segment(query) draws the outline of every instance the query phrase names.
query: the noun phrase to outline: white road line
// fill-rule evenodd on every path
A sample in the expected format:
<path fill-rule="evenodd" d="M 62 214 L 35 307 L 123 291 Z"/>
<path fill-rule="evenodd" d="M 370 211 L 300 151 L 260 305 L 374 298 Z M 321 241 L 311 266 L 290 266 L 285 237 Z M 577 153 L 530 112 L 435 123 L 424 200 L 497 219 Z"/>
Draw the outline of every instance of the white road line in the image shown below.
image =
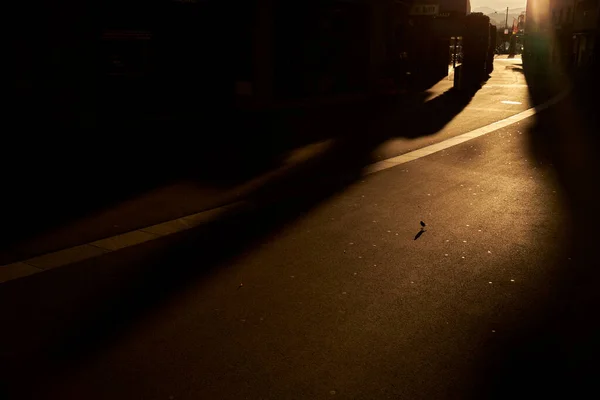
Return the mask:
<path fill-rule="evenodd" d="M 547 108 L 561 100 L 567 94 L 564 93 L 535 108 L 531 108 L 507 118 L 463 134 L 447 139 L 443 141 L 402 155 L 377 162 L 367 167 L 363 175 L 367 175 L 397 166 L 440 151 L 478 137 L 508 126 L 532 116 L 537 112 Z"/>
<path fill-rule="evenodd" d="M 493 88 L 500 87 L 505 88 L 505 87 L 524 88 L 529 86 L 526 84 L 487 84 L 483 86 L 482 85 L 482 89 L 489 88 Z"/>
<path fill-rule="evenodd" d="M 245 203 L 240 201 L 231 204 L 140 229 L 107 238 L 42 255 L 19 262 L 0 266 L 0 283 L 78 262 L 104 255 L 119 250 L 193 228 L 204 224 Z"/>
<path fill-rule="evenodd" d="M 190 229 L 216 219 L 223 214 L 246 204 L 243 200 L 231 204 L 162 223 L 81 245 L 35 257 L 27 260 L 0 266 L 0 283 L 52 269 L 99 256 Z M 531 108 L 515 115 L 463 134 L 445 140 L 439 143 L 428 146 L 402 155 L 377 162 L 366 167 L 363 175 L 367 175 L 412 161 L 462 143 L 508 126 L 529 117 L 561 100 L 567 94 L 564 93 L 536 108 Z"/>
<path fill-rule="evenodd" d="M 510 113 L 514 112 L 514 107 L 509 107 L 502 109 L 498 108 L 478 107 L 470 107 L 466 109 L 461 112 L 479 111 L 492 112 L 497 112 Z"/>

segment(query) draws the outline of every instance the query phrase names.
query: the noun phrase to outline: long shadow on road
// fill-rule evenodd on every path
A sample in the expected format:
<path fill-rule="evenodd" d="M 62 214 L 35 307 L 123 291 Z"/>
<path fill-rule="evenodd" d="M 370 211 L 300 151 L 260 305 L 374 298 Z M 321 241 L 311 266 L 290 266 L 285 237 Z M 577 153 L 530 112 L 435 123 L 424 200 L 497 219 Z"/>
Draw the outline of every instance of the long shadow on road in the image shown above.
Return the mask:
<path fill-rule="evenodd" d="M 489 399 L 522 398 L 584 398 L 597 387 L 598 358 L 600 354 L 600 325 L 597 318 L 600 301 L 597 288 L 600 272 L 597 251 L 597 228 L 600 223 L 600 209 L 597 204 L 600 194 L 599 180 L 600 126 L 594 101 L 600 84 L 596 73 L 574 80 L 570 93 L 554 106 L 536 115 L 535 123 L 529 133 L 529 151 L 538 163 L 551 166 L 558 182 L 567 220 L 564 230 L 568 239 L 554 244 L 558 248 L 564 248 L 570 256 L 567 260 L 556 260 L 553 265 L 539 265 L 546 271 L 556 271 L 554 280 L 539 284 L 550 285 L 554 296 L 543 305 L 536 314 L 521 322 L 515 334 L 500 339 L 485 352 L 478 355 L 481 378 L 480 386 Z M 532 98 L 536 105 L 565 89 L 558 84 L 561 77 L 539 74 L 534 70 L 526 70 Z"/>
<path fill-rule="evenodd" d="M 392 137 L 415 137 L 433 134 L 463 109 L 473 95 L 450 91 L 425 104 L 425 92 L 411 94 L 396 101 L 363 100 L 333 105 L 289 108 L 279 110 L 243 112 L 232 115 L 215 114 L 211 116 L 172 120 L 118 124 L 107 134 L 85 135 L 90 144 L 88 149 L 78 149 L 78 144 L 53 138 L 31 150 L 32 168 L 19 171 L 1 185 L 7 195 L 4 209 L 3 228 L 10 238 L 3 243 L 2 263 L 14 262 L 39 254 L 27 254 L 27 241 L 62 226 L 141 195 L 154 189 L 174 182 L 193 181 L 213 192 L 226 191 L 278 167 L 291 151 L 306 145 L 327 139 L 356 141 L 358 147 L 366 145 L 365 152 L 376 143 Z"/>
<path fill-rule="evenodd" d="M 101 351 L 148 313 L 193 282 L 198 282 L 210 276 L 212 271 L 237 255 L 274 235 L 285 226 L 360 178 L 364 167 L 372 162 L 371 153 L 381 142 L 396 135 L 417 136 L 434 133 L 465 107 L 474 93 L 462 94 L 451 91 L 426 104 L 419 112 L 425 119 L 409 119 L 406 113 L 396 112 L 398 104 L 383 105 L 375 112 L 380 113 L 375 123 L 363 114 L 345 126 L 351 130 L 339 135 L 329 151 L 303 164 L 268 187 L 255 193 L 243 206 L 204 226 L 100 257 L 3 284 L 0 288 L 0 314 L 3 318 L 3 328 L 0 332 L 1 373 L 15 397 L 26 397 L 27 391 L 32 388 L 30 366 L 35 364 L 37 370 L 54 371 L 71 368 L 80 360 Z M 53 379 L 51 372 L 43 379 Z M 431 115 L 437 115 L 435 121 L 431 121 Z"/>

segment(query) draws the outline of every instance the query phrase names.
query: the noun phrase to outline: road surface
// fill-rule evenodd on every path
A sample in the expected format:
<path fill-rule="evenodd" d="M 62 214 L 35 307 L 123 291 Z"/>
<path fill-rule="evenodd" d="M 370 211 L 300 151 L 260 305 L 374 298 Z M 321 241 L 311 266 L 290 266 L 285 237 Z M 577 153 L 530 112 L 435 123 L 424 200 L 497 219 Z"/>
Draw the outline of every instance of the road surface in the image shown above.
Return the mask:
<path fill-rule="evenodd" d="M 59 190 L 52 179 L 48 179 L 50 190 L 45 183 L 35 191 L 44 194 L 44 201 L 22 199 L 13 208 L 4 226 L 11 234 L 11 241 L 7 243 L 10 251 L 0 252 L 0 266 L 58 250 L 91 242 L 226 204 L 244 197 L 244 193 L 263 184 L 271 171 L 253 175 L 256 162 L 278 153 L 284 168 L 289 164 L 308 157 L 322 148 L 321 144 L 332 139 L 351 136 L 371 138 L 371 142 L 361 144 L 367 154 L 360 155 L 367 163 L 400 155 L 501 120 L 530 108 L 528 93 L 520 58 L 510 59 L 503 57 L 496 59 L 494 72 L 481 89 L 472 95 L 461 97 L 450 91 L 453 85 L 453 73 L 422 94 L 390 109 L 385 109 L 374 118 L 376 122 L 369 126 L 356 108 L 343 107 L 334 116 L 322 115 L 304 122 L 303 113 L 299 112 L 300 118 L 280 124 L 254 145 L 245 132 L 246 145 L 235 142 L 227 146 L 210 168 L 200 168 L 205 175 L 212 176 L 213 182 L 196 176 L 182 175 L 173 164 L 173 153 L 166 148 L 163 155 L 132 156 L 131 165 L 116 166 L 110 161 L 105 167 L 93 166 L 102 173 L 77 174 L 76 182 L 63 182 L 69 189 Z M 197 165 L 203 149 L 178 149 L 180 159 L 176 162 L 192 169 Z M 237 186 L 223 183 L 224 176 L 246 175 Z M 173 181 L 156 177 L 156 170 L 163 170 L 162 175 L 174 175 Z M 13 205 L 19 198 L 17 194 L 7 190 Z M 290 125 L 299 124 L 297 129 L 291 129 Z M 273 169 L 280 167 L 275 163 Z"/>
<path fill-rule="evenodd" d="M 402 165 L 363 177 L 360 138 L 344 144 L 328 157 L 283 180 L 276 189 L 253 196 L 245 206 L 206 226 L 0 285 L 0 309 L 5 322 L 1 335 L 4 385 L 10 397 L 45 399 L 430 399 L 532 398 L 553 395 L 575 396 L 587 381 L 579 366 L 593 337 L 583 326 L 589 319 L 590 282 L 576 284 L 571 274 L 581 263 L 581 253 L 574 252 L 570 238 L 577 234 L 570 213 L 571 199 L 551 161 L 541 157 L 531 149 L 535 117 Z M 475 115 L 496 115 L 500 112 L 471 111 L 465 106 L 464 124 L 476 124 Z M 582 295 L 576 316 L 568 311 L 575 286 Z"/>

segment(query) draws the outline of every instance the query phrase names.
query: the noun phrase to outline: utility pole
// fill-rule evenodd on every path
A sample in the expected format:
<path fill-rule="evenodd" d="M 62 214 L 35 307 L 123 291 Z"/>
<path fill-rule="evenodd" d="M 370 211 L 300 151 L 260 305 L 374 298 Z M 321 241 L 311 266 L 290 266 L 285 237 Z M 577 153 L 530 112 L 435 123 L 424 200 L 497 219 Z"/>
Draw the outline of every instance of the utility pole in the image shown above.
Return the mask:
<path fill-rule="evenodd" d="M 457 68 L 456 67 L 457 48 L 457 46 L 458 36 L 455 36 L 454 39 L 453 60 L 453 69 Z"/>
<path fill-rule="evenodd" d="M 508 36 L 509 38 L 508 31 L 508 17 L 509 7 L 507 7 L 506 10 L 505 29 L 505 45 L 504 43 L 505 49 L 503 50 L 508 50 L 507 46 L 508 42 Z"/>

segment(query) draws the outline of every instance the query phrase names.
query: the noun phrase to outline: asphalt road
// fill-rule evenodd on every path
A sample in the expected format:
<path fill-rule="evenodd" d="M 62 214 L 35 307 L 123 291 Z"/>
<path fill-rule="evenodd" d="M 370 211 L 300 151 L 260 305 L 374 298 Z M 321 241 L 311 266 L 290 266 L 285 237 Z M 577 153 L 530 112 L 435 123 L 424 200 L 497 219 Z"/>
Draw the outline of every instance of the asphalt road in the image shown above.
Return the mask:
<path fill-rule="evenodd" d="M 94 165 L 102 172 L 82 174 L 67 179 L 63 187 L 56 186 L 55 176 L 47 179 L 51 187 L 24 179 L 28 187 L 36 187 L 35 193 L 44 193 L 43 202 L 36 196 L 25 196 L 23 191 L 5 188 L 13 205 L 4 208 L 10 212 L 4 226 L 11 239 L 0 245 L 0 264 L 5 264 L 127 232 L 222 205 L 239 199 L 241 193 L 262 185 L 272 171 L 294 162 L 297 153 L 302 153 L 304 159 L 321 150 L 317 143 L 341 137 L 372 137 L 365 150 L 368 154 L 367 163 L 396 156 L 501 120 L 531 107 L 520 58 L 509 59 L 503 56 L 496 59 L 494 71 L 488 81 L 475 93 L 461 97 L 452 92 L 453 72 L 424 93 L 405 99 L 374 115 L 358 106 L 343 105 L 333 110 L 327 108 L 308 119 L 309 111 L 294 110 L 290 119 L 279 116 L 269 131 L 253 141 L 246 132 L 223 149 L 210 152 L 214 163 L 208 168 L 198 166 L 199 159 L 205 158 L 194 146 L 172 150 L 167 146 L 160 155 L 140 157 L 139 152 L 127 156 L 131 165 L 103 161 Z M 187 166 L 181 170 L 199 170 L 213 180 L 173 172 L 181 163 Z M 229 175 L 238 177 L 238 185 L 223 183 Z M 157 169 L 164 175 L 173 174 L 172 180 L 157 177 Z M 269 167 L 268 159 L 279 154 Z M 178 154 L 179 161 L 173 162 L 173 154 Z M 84 164 L 79 163 L 81 170 L 86 171 Z"/>
<path fill-rule="evenodd" d="M 10 398 L 63 399 L 389 399 L 542 398 L 548 395 L 576 395 L 586 381 L 580 365 L 593 336 L 580 325 L 590 319 L 588 302 L 580 301 L 577 318 L 564 310 L 576 286 L 579 293 L 589 293 L 590 286 L 575 284 L 569 275 L 583 256 L 573 252 L 571 238 L 579 232 L 571 219 L 569 196 L 550 162 L 531 152 L 530 130 L 536 118 L 530 119 L 420 159 L 362 178 L 356 142 L 344 148 L 346 157 L 334 155 L 252 199 L 247 209 L 239 210 L 209 226 L 5 284 L 0 289 L 0 311 L 5 323 L 0 336 L 3 360 L 1 373 Z M 427 223 L 421 235 L 420 221 Z"/>
<path fill-rule="evenodd" d="M 425 93 L 430 103 L 424 108 L 411 114 L 418 123 L 417 133 L 403 136 L 401 132 L 406 125 L 406 122 L 395 125 L 400 137 L 393 137 L 381 144 L 373 155 L 378 159 L 385 159 L 444 140 L 462 133 L 467 132 L 506 118 L 532 107 L 520 57 L 510 58 L 499 56 L 494 60 L 494 70 L 490 77 L 463 107 L 455 108 L 450 112 L 447 111 L 457 102 L 452 101 L 450 105 L 442 100 L 443 94 L 453 87 L 454 72 L 451 70 L 448 78 L 439 82 Z"/>

